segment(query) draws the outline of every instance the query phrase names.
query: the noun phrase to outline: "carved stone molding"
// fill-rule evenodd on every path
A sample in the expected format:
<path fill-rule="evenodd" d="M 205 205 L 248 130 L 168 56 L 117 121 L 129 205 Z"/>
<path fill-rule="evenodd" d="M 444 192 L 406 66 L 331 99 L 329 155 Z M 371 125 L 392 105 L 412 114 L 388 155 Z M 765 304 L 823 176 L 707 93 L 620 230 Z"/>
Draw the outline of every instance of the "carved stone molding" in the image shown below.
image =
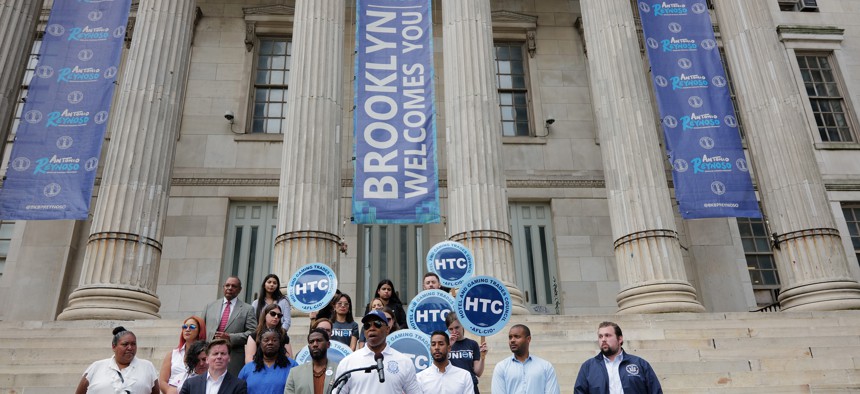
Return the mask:
<path fill-rule="evenodd" d="M 275 5 L 248 7 L 243 8 L 244 19 L 246 23 L 244 43 L 248 52 L 252 51 L 257 35 L 261 29 L 270 30 L 280 33 L 288 33 L 291 29 L 295 8 L 283 4 Z"/>

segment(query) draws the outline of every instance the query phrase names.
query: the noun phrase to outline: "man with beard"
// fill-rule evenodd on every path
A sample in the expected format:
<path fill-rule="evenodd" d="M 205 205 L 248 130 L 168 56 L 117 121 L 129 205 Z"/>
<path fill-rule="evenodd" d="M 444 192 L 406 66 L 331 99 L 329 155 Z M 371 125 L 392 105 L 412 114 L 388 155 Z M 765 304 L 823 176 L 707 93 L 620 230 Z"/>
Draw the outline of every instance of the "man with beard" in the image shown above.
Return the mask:
<path fill-rule="evenodd" d="M 324 394 L 334 378 L 334 372 L 337 368 L 338 364 L 334 361 L 330 361 L 327 357 L 327 352 L 330 346 L 330 338 L 328 334 L 325 330 L 317 328 L 312 330 L 307 338 L 308 342 L 308 347 L 312 362 L 304 364 L 293 369 L 288 376 L 285 389 L 284 394 Z"/>
<path fill-rule="evenodd" d="M 598 342 L 601 353 L 582 364 L 575 383 L 574 393 L 607 393 L 614 394 L 663 393 L 659 380 L 648 362 L 636 356 L 624 352 L 622 331 L 618 325 L 612 322 L 604 322 L 599 325 L 598 334 Z"/>
<path fill-rule="evenodd" d="M 492 394 L 561 394 L 555 371 L 551 363 L 538 357 L 529 354 L 529 348 L 531 337 L 529 328 L 524 325 L 518 324 L 511 327 L 509 334 L 509 346 L 514 356 L 504 359 L 496 365 L 493 372 L 492 387 Z"/>
<path fill-rule="evenodd" d="M 205 394 L 209 393 L 230 394 L 247 394 L 247 387 L 245 381 L 239 379 L 228 372 L 228 367 L 230 360 L 229 342 L 225 339 L 216 339 L 208 343 L 207 350 L 207 362 L 209 367 L 206 373 L 189 378 L 183 384 L 180 394 Z"/>
<path fill-rule="evenodd" d="M 472 394 L 474 391 L 471 375 L 468 371 L 454 366 L 448 360 L 448 356 L 450 348 L 450 341 L 448 335 L 443 331 L 436 331 L 431 334 L 431 343 L 430 347 L 433 360 L 433 365 L 418 374 L 417 377 L 418 381 L 425 393 L 446 394 Z"/>
<path fill-rule="evenodd" d="M 371 310 L 363 317 L 362 321 L 366 339 L 366 346 L 345 357 L 338 365 L 336 377 L 339 377 L 347 371 L 354 369 L 382 364 L 384 376 L 375 370 L 369 373 L 359 371 L 352 374 L 350 379 L 342 386 L 340 394 L 354 393 L 359 394 L 424 394 L 416 378 L 416 370 L 411 359 L 387 345 L 386 340 L 389 331 L 388 320 L 383 312 L 379 310 Z"/>

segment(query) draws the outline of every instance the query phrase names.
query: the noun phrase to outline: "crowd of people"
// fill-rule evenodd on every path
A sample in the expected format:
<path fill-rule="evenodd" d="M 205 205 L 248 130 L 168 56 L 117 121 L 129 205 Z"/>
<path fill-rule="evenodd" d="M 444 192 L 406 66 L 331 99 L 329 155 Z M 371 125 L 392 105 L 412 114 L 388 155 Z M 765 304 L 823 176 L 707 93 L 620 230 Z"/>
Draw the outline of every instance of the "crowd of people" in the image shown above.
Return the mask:
<path fill-rule="evenodd" d="M 453 312 L 446 316 L 447 331 L 434 331 L 430 337 L 431 365 L 418 374 L 410 358 L 387 345 L 387 336 L 406 325 L 406 314 L 393 282 L 387 279 L 380 282 L 372 300 L 366 306 L 360 325 L 354 320 L 352 298 L 338 290 L 330 303 L 320 311 L 310 314 L 311 324 L 307 339 L 310 362 L 300 366 L 295 362 L 288 333 L 291 322 L 289 301 L 280 290 L 280 279 L 275 275 L 267 275 L 263 282 L 257 299 L 250 305 L 237 298 L 242 289 L 240 278 L 230 276 L 223 285 L 223 297 L 206 306 L 201 316 L 189 316 L 182 323 L 177 347 L 166 354 L 159 371 L 150 361 L 137 358 L 137 337 L 130 331 L 118 326 L 112 333 L 113 357 L 90 364 L 79 383 L 75 393 L 180 394 L 319 394 L 330 393 L 385 394 L 389 393 L 464 394 L 479 393 L 478 380 L 483 375 L 488 346 L 465 337 L 464 328 Z M 602 322 L 598 328 L 599 354 L 582 364 L 573 389 L 573 393 L 663 393 L 659 381 L 648 361 L 623 351 L 623 336 L 620 326 L 611 322 Z M 554 367 L 547 361 L 530 353 L 531 331 L 525 324 L 514 324 L 508 331 L 508 342 L 511 356 L 503 358 L 492 370 L 492 394 L 558 394 L 560 390 Z M 338 363 L 327 359 L 332 340 L 339 342 L 354 351 Z M 438 276 L 429 272 L 422 281 L 424 290 L 442 289 Z M 348 374 L 350 379 L 337 379 Z M 366 372 L 349 374 L 355 370 Z"/>

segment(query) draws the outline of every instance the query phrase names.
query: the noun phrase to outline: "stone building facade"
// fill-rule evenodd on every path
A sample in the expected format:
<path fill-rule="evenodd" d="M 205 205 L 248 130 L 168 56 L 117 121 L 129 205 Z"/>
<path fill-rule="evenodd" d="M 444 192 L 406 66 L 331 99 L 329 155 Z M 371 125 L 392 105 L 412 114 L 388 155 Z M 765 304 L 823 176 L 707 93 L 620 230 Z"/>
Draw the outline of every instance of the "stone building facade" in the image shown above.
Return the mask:
<path fill-rule="evenodd" d="M 225 276 L 238 274 L 244 281 L 243 298 L 252 299 L 265 275 L 273 271 L 284 281 L 302 264 L 320 261 L 335 267 L 341 289 L 352 295 L 359 310 L 382 278 L 392 278 L 405 301 L 416 294 L 425 268 L 423 257 L 433 244 L 449 239 L 465 243 L 476 253 L 477 273 L 497 276 L 509 286 L 520 313 L 576 314 L 746 311 L 778 302 L 787 310 L 860 309 L 860 4 L 853 0 L 708 0 L 731 77 L 744 139 L 766 220 L 736 218 L 684 220 L 677 213 L 646 63 L 638 35 L 638 15 L 629 0 L 432 0 L 442 224 L 361 226 L 351 223 L 355 0 L 141 0 L 133 4 L 133 24 L 114 103 L 89 221 L 4 222 L 0 228 L 0 320 L 179 318 L 197 312 L 218 295 Z M 22 0 L 0 10 L 2 56 L 3 74 L 0 123 L 8 133 L 3 169 L 14 141 L 15 105 L 27 93 L 20 88 L 35 63 L 28 50 L 51 5 L 49 0 L 40 8 Z M 157 202 L 143 203 L 141 184 L 156 190 Z"/>

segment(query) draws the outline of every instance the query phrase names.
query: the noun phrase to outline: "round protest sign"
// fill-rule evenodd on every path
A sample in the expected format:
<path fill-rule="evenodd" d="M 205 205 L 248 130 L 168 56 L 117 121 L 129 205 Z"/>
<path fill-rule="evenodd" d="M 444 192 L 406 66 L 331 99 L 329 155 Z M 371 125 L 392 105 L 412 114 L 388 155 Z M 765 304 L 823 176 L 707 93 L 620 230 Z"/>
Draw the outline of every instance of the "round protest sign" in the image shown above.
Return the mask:
<path fill-rule="evenodd" d="M 388 335 L 386 341 L 387 345 L 402 353 L 408 357 L 413 361 L 416 371 L 419 372 L 429 367 L 432 362 L 432 357 L 430 351 L 430 337 L 420 331 L 408 329 L 409 330 L 400 330 Z"/>
<path fill-rule="evenodd" d="M 337 279 L 333 270 L 329 267 L 320 263 L 314 263 L 303 266 L 295 272 L 289 281 L 287 291 L 289 300 L 292 306 L 301 311 L 306 312 L 311 312 L 320 310 L 328 304 L 334 296 L 337 288 Z"/>
<path fill-rule="evenodd" d="M 330 341 L 330 347 L 327 352 L 327 356 L 330 361 L 339 362 L 348 355 L 352 353 L 352 350 L 345 344 L 335 341 Z M 311 361 L 311 359 L 308 346 L 304 346 L 301 350 L 295 357 L 296 362 L 301 365 Z"/>
<path fill-rule="evenodd" d="M 435 331 L 446 331 L 445 317 L 452 311 L 455 304 L 454 298 L 448 294 L 440 290 L 426 290 L 415 296 L 409 305 L 407 315 L 407 324 L 410 329 L 417 330 L 429 335 Z"/>
<path fill-rule="evenodd" d="M 459 320 L 464 328 L 471 333 L 481 336 L 491 336 L 501 331 L 510 319 L 512 311 L 512 305 L 510 295 L 503 283 L 495 278 L 487 276 L 479 276 L 470 279 L 463 284 L 456 297 L 456 312 Z"/>
<path fill-rule="evenodd" d="M 433 246 L 428 253 L 426 260 L 428 271 L 436 273 L 439 276 L 440 282 L 443 286 L 455 288 L 460 287 L 463 283 L 474 275 L 474 260 L 471 252 L 463 245 L 459 243 L 450 241 L 443 241 Z"/>

